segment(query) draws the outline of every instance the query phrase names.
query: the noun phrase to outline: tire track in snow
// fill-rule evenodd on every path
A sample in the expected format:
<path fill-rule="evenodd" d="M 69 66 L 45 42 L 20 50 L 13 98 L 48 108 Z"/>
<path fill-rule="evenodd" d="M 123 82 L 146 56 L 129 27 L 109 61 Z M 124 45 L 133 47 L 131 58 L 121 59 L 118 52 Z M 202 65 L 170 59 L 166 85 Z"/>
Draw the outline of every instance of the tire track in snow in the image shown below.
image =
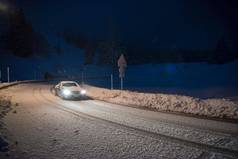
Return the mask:
<path fill-rule="evenodd" d="M 223 154 L 230 155 L 234 157 L 238 157 L 238 151 L 233 150 L 225 148 L 222 148 L 210 145 L 199 143 L 174 137 L 166 135 L 148 131 L 122 124 L 118 123 L 112 121 L 97 117 L 94 116 L 89 114 L 77 111 L 76 111 L 65 106 L 64 104 L 57 102 L 48 96 L 43 94 L 41 88 L 39 88 L 38 91 L 39 96 L 45 100 L 47 104 L 51 104 L 53 107 L 53 105 L 62 110 L 79 117 L 81 118 L 84 117 L 88 119 L 97 120 L 104 123 L 113 125 L 114 126 L 118 126 L 123 128 L 136 135 L 141 135 L 151 137 L 156 140 L 158 138 L 163 140 L 178 144 L 196 148 L 206 152 L 213 152 Z M 51 95 L 53 95 L 49 93 L 51 92 L 48 93 Z"/>

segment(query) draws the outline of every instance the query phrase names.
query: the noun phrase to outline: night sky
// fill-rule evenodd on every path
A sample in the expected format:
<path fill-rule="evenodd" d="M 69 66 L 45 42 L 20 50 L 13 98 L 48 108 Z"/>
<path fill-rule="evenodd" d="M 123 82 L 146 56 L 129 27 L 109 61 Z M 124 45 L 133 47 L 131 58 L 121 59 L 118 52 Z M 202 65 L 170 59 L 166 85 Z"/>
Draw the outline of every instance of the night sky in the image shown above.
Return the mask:
<path fill-rule="evenodd" d="M 149 69 L 156 70 L 162 69 L 158 76 L 159 79 L 163 73 L 171 79 L 177 79 L 171 75 L 180 74 L 175 63 L 193 63 L 206 62 L 209 64 L 218 64 L 220 65 L 234 61 L 238 58 L 238 4 L 237 0 L 145 0 L 140 1 L 134 0 L 74 0 L 69 1 L 63 0 L 0 0 L 0 20 L 6 16 L 9 8 L 17 9 L 18 19 L 23 20 L 19 23 L 13 22 L 12 29 L 14 34 L 14 27 L 20 25 L 16 35 L 8 34 L 10 38 L 11 51 L 7 51 L 1 48 L 4 43 L 0 42 L 0 67 L 4 70 L 3 74 L 6 74 L 6 67 L 11 66 L 14 80 L 35 78 L 35 72 L 38 72 L 38 77 L 42 77 L 47 72 L 59 73 L 60 72 L 71 75 L 75 75 L 84 70 L 87 64 L 102 64 L 108 66 L 104 72 L 110 72 L 118 73 L 117 67 L 115 62 L 123 49 L 129 65 L 138 64 L 172 64 L 158 69 L 154 68 L 139 67 L 139 71 L 135 68 L 133 73 L 148 72 Z M 212 75 L 208 70 L 207 74 L 212 76 L 216 79 L 222 77 L 230 77 L 225 73 L 235 72 L 237 67 L 228 65 L 227 68 L 219 72 L 211 71 L 215 73 Z M 111 41 L 121 44 L 115 52 L 119 52 L 118 55 L 108 54 L 110 47 L 106 52 L 102 42 L 110 44 Z M 94 65 L 96 69 L 93 67 L 87 70 L 87 73 L 94 76 L 97 72 L 101 76 L 98 65 Z M 232 77 L 226 80 L 220 79 L 220 85 L 232 79 L 237 80 Z M 63 53 L 56 53 L 58 45 L 62 47 Z M 0 36 L 4 29 L 4 22 L 0 24 Z M 70 41 L 66 38 L 64 33 L 70 33 Z M 76 40 L 72 38 L 72 34 L 76 36 Z M 38 58 L 39 53 L 44 58 Z M 216 67 L 211 66 L 211 70 L 216 69 Z M 47 53 L 43 49 L 52 51 Z M 184 66 L 182 70 L 186 70 L 187 66 Z M 157 85 L 157 79 L 153 82 Z M 21 45 L 19 50 L 17 44 Z M 196 72 L 191 69 L 191 73 Z M 215 83 L 212 78 L 211 83 Z M 19 9 L 24 15 L 20 14 Z M 200 80 L 201 85 L 204 81 Z M 187 80 L 178 80 L 178 82 Z M 154 74 L 152 70 L 150 74 Z M 10 52 L 15 50 L 15 53 Z"/>
<path fill-rule="evenodd" d="M 147 48 L 178 48 L 213 49 L 218 40 L 224 35 L 232 48 L 236 48 L 238 39 L 237 32 L 238 24 L 237 20 L 238 14 L 238 4 L 236 0 L 198 0 L 194 1 L 188 0 L 152 0 L 148 1 L 124 0 L 114 0 L 110 1 L 104 0 L 79 0 L 75 1 L 53 0 L 50 1 L 46 0 L 19 0 L 18 5 L 22 7 L 27 17 L 32 22 L 35 29 L 48 34 L 56 33 L 65 30 L 71 30 L 82 33 L 89 38 L 96 39 L 107 39 L 112 37 L 126 45 L 141 46 Z"/>

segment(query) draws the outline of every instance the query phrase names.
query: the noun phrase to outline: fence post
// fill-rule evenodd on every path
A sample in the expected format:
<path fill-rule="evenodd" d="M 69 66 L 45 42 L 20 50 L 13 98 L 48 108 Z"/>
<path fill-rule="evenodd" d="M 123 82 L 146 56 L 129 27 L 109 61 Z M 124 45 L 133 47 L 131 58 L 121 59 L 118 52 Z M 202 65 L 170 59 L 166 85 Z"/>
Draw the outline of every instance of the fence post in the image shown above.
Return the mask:
<path fill-rule="evenodd" d="M 81 77 L 82 85 L 84 82 L 84 72 L 82 70 Z"/>
<path fill-rule="evenodd" d="M 113 90 L 113 74 L 111 74 L 111 90 Z"/>
<path fill-rule="evenodd" d="M 121 90 L 123 90 L 123 78 L 121 76 Z"/>
<path fill-rule="evenodd" d="M 10 69 L 11 68 L 7 67 L 7 78 L 8 84 L 10 81 Z"/>

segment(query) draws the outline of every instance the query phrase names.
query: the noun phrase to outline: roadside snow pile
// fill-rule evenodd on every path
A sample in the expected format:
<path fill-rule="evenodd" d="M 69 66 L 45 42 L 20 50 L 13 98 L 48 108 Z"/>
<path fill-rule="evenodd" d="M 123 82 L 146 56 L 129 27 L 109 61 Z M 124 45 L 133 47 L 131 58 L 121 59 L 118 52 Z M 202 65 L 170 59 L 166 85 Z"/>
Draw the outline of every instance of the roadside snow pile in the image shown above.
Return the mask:
<path fill-rule="evenodd" d="M 6 96 L 0 95 L 0 119 L 4 117 L 6 114 L 7 113 L 11 110 L 11 101 L 10 97 Z"/>
<path fill-rule="evenodd" d="M 0 83 L 0 89 L 4 89 L 8 87 L 20 84 L 28 83 L 41 82 L 46 82 L 43 80 L 26 80 L 22 81 L 18 81 L 7 83 Z"/>
<path fill-rule="evenodd" d="M 10 83 L 0 83 L 0 88 L 9 84 Z"/>
<path fill-rule="evenodd" d="M 15 85 L 19 83 L 20 82 L 13 82 L 9 83 L 0 83 L 0 89 L 6 88 L 6 87 Z"/>
<path fill-rule="evenodd" d="M 221 118 L 234 119 L 238 119 L 238 103 L 227 99 L 208 99 L 204 100 L 187 96 L 175 95 L 164 94 L 158 93 L 143 93 L 127 91 L 116 90 L 112 90 L 85 85 L 84 87 L 87 89 L 87 95 L 95 99 L 101 100 L 117 104 L 127 105 L 132 106 L 141 107 L 158 110 L 158 111 L 177 112 L 203 116 Z"/>
<path fill-rule="evenodd" d="M 3 126 L 3 122 L 2 120 L 5 115 L 11 110 L 11 102 L 10 97 L 5 96 L 1 96 L 0 94 L 0 152 L 7 152 L 8 150 L 8 144 L 6 140 L 3 136 L 2 133 L 3 128 L 4 130 Z"/>

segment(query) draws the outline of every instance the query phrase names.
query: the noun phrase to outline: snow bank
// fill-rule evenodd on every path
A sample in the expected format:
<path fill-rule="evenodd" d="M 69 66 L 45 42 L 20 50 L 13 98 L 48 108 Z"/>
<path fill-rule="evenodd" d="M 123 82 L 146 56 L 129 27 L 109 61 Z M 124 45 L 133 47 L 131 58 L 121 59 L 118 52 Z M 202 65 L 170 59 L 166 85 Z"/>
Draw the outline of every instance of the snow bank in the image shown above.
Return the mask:
<path fill-rule="evenodd" d="M 0 90 L 3 89 L 7 88 L 8 87 L 20 84 L 29 83 L 42 82 L 46 82 L 43 80 L 25 80 L 23 81 L 18 81 L 7 83 L 0 83 Z"/>
<path fill-rule="evenodd" d="M 3 152 L 7 152 L 8 150 L 8 143 L 2 133 L 1 133 L 4 129 L 3 125 L 4 125 L 2 120 L 7 113 L 11 110 L 11 102 L 10 97 L 6 96 L 0 95 L 0 153 Z M 1 158 L 1 154 L 0 156 Z"/>
<path fill-rule="evenodd" d="M 3 89 L 8 87 L 11 86 L 18 84 L 20 82 L 13 82 L 9 83 L 0 83 L 0 89 Z"/>
<path fill-rule="evenodd" d="M 208 99 L 204 100 L 187 96 L 175 95 L 166 94 L 158 93 L 143 93 L 128 91 L 112 90 L 85 85 L 84 87 L 87 89 L 87 95 L 95 99 L 101 100 L 118 104 L 141 107 L 158 110 L 158 111 L 177 112 L 196 115 L 211 117 L 221 118 L 234 119 L 238 119 L 238 103 L 227 99 Z"/>

